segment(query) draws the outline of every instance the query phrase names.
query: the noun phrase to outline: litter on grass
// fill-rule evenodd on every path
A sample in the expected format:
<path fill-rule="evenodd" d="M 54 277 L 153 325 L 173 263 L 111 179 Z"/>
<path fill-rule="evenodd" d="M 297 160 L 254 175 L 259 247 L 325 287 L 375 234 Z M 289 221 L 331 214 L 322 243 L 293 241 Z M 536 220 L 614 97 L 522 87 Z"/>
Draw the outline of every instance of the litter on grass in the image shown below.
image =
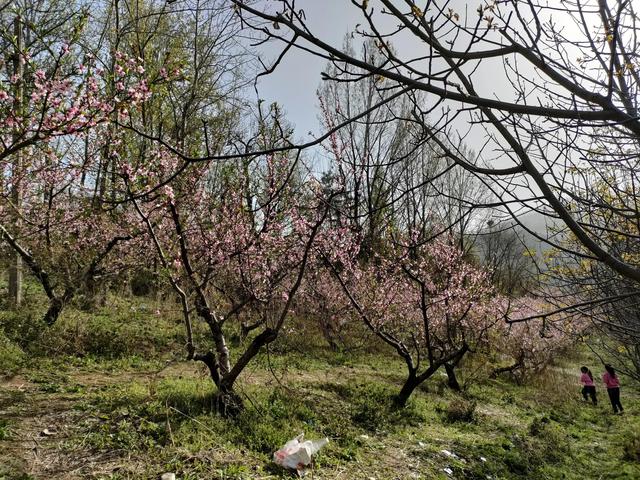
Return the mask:
<path fill-rule="evenodd" d="M 314 455 L 329 442 L 328 438 L 317 440 L 304 440 L 304 432 L 295 438 L 289 441 L 280 449 L 274 453 L 274 462 L 282 467 L 302 471 L 312 462 L 312 456 Z"/>
<path fill-rule="evenodd" d="M 454 453 L 445 449 L 444 449 L 440 452 L 445 456 L 451 458 L 458 459 L 459 457 Z"/>

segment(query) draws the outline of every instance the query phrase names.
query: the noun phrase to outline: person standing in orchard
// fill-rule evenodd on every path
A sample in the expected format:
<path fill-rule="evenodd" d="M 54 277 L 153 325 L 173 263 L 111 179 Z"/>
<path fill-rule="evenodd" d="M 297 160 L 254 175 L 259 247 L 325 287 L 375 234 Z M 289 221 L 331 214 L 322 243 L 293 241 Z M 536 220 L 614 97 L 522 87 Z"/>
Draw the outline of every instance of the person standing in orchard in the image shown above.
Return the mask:
<path fill-rule="evenodd" d="M 605 372 L 602 378 L 605 385 L 613 408 L 614 413 L 622 413 L 624 410 L 621 404 L 620 399 L 620 383 L 614 369 L 611 365 L 605 364 Z"/>
<path fill-rule="evenodd" d="M 588 401 L 588 398 L 590 395 L 593 405 L 597 405 L 596 390 L 593 379 L 593 376 L 589 368 L 585 366 L 581 366 L 581 376 L 580 381 L 583 386 L 582 390 L 582 394 L 585 401 Z"/>

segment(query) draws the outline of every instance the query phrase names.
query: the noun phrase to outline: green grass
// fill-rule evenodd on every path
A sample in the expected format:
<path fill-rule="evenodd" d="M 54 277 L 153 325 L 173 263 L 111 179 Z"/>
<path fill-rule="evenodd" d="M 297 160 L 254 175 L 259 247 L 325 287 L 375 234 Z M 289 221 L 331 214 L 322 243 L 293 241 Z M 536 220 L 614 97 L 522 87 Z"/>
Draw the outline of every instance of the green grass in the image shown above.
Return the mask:
<path fill-rule="evenodd" d="M 390 399 L 399 384 L 366 378 L 373 368 L 367 363 L 339 368 L 326 364 L 323 371 L 318 363 L 301 379 L 298 372 L 288 374 L 282 387 L 266 372 L 256 368 L 250 382 L 243 382 L 239 388 L 247 408 L 236 418 L 224 418 L 212 412 L 212 387 L 207 376 L 194 374 L 177 378 L 172 376 L 103 387 L 86 396 L 78 406 L 91 414 L 80 442 L 95 451 L 126 451 L 146 460 L 146 474 L 127 478 L 148 478 L 164 471 L 180 472 L 181 478 L 200 478 L 207 475 L 216 478 L 248 478 L 285 475 L 270 462 L 272 452 L 302 431 L 309 438 L 330 437 L 331 443 L 320 453 L 315 466 L 317 478 L 333 478 L 339 471 L 363 472 L 369 475 L 344 478 L 396 478 L 400 471 L 403 478 L 446 478 L 443 468 L 451 469 L 454 478 L 594 478 L 634 478 L 640 474 L 640 464 L 637 459 L 640 425 L 638 397 L 629 392 L 625 395 L 628 413 L 620 417 L 609 414 L 607 405 L 596 407 L 579 402 L 578 387 L 562 388 L 570 379 L 560 376 L 546 380 L 546 385 L 519 386 L 495 380 L 471 386 L 462 396 L 437 386 L 444 379 L 434 379 L 429 392 L 420 389 L 404 410 L 393 410 Z M 453 452 L 458 458 L 448 457 L 442 450 Z M 389 365 L 387 375 L 398 367 Z"/>
<path fill-rule="evenodd" d="M 0 419 L 0 440 L 4 440 L 10 437 L 10 424 L 9 420 L 5 419 Z"/>
<path fill-rule="evenodd" d="M 32 469 L 28 451 L 21 460 L 9 449 L 14 439 L 39 433 L 26 430 L 32 417 L 34 426 L 62 417 L 69 427 L 63 435 L 38 442 L 42 456 L 50 449 L 56 461 L 79 458 L 100 469 L 99 474 L 76 468 L 81 478 L 142 479 L 157 478 L 162 472 L 175 472 L 180 479 L 222 478 L 293 478 L 272 463 L 272 452 L 303 431 L 308 438 L 330 437 L 330 443 L 318 454 L 313 473 L 316 479 L 468 478 L 475 479 L 640 478 L 640 396 L 625 382 L 622 399 L 627 411 L 623 417 L 610 414 L 605 391 L 599 388 L 600 406 L 581 403 L 577 382 L 579 364 L 597 364 L 582 351 L 525 385 L 479 377 L 473 361 L 459 373 L 468 387 L 459 395 L 446 388 L 445 376 L 440 372 L 415 392 L 405 409 L 394 409 L 391 400 L 402 384 L 406 368 L 383 348 L 337 353 L 329 351 L 319 337 L 294 335 L 280 339 L 251 364 L 236 387 L 246 409 L 235 418 L 224 418 L 213 412 L 214 388 L 202 365 L 182 361 L 181 325 L 172 315 L 156 315 L 144 300 L 134 308 L 116 299 L 107 309 L 91 314 L 70 308 L 55 328 L 40 334 L 41 343 L 17 346 L 14 340 L 20 327 L 37 320 L 27 312 L 0 314 L 6 334 L 3 340 L 17 350 L 0 353 L 0 362 L 16 357 L 10 374 L 20 373 L 15 382 L 0 392 L 0 478 L 44 478 L 43 474 Z M 234 355 L 242 346 L 237 338 L 229 342 Z M 64 417 L 51 416 L 60 409 Z"/>

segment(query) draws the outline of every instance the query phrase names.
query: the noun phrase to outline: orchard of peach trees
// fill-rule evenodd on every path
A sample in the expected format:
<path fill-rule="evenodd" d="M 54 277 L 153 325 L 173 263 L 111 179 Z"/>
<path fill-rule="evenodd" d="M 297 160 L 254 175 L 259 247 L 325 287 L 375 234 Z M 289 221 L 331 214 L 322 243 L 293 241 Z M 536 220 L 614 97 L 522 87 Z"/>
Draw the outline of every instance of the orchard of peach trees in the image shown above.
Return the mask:
<path fill-rule="evenodd" d="M 557 404 L 537 403 L 525 437 L 510 432 L 504 453 L 474 449 L 463 442 L 433 452 L 445 465 L 414 451 L 399 468 L 362 459 L 408 442 L 387 430 L 430 427 L 429 412 L 440 411 L 454 422 L 490 417 L 495 397 L 515 406 L 541 393 L 572 411 L 580 396 L 580 365 L 591 368 L 602 410 L 572 427 L 580 431 L 612 417 L 599 376 L 610 363 L 621 378 L 623 405 L 639 405 L 635 389 L 640 378 L 640 236 L 638 178 L 640 153 L 638 11 L 631 0 L 513 1 L 360 0 L 323 2 L 271 0 L 18 0 L 0 2 L 0 232 L 3 275 L 0 320 L 0 442 L 7 442 L 9 457 L 0 478 L 156 478 L 266 478 L 285 474 L 264 460 L 292 435 L 278 421 L 325 435 L 335 444 L 313 469 L 322 478 L 559 478 L 574 449 L 591 452 L 565 428 L 572 416 L 553 418 Z M 138 394 L 92 397 L 101 383 L 85 378 L 90 359 L 103 374 L 140 376 L 170 382 L 197 374 L 201 382 L 162 398 L 162 383 Z M 245 445 L 254 467 L 215 458 L 198 470 L 205 448 L 192 438 L 183 445 L 175 414 L 194 429 L 238 431 L 225 445 Z M 603 423 L 617 454 L 605 448 L 610 478 L 637 478 L 640 436 Z M 352 361 L 358 382 L 385 376 L 384 387 L 365 385 L 362 396 L 328 380 L 305 398 L 306 382 L 321 369 L 327 379 Z M 77 419 L 47 412 L 46 402 L 82 392 L 92 399 L 73 407 L 104 423 L 88 423 L 82 434 L 66 432 Z M 23 442 L 29 428 L 49 442 L 70 438 L 53 456 L 27 457 Z M 343 401 L 354 430 L 340 433 L 322 411 L 340 409 Z M 274 432 L 259 438 L 256 415 L 269 419 Z M 201 394 L 208 398 L 204 414 L 186 405 Z M 379 452 L 369 444 L 371 432 L 387 436 Z M 526 435 L 559 443 L 558 450 L 526 440 Z M 87 448 L 106 454 L 77 463 Z M 340 400 L 320 407 L 323 390 Z M 595 468 L 579 459 L 582 478 Z M 147 466 L 133 468 L 122 454 L 139 460 Z M 440 398 L 450 400 L 447 407 L 428 407 Z M 30 395 L 35 403 L 28 414 L 23 410 Z M 630 407 L 628 425 L 640 422 Z M 260 414 L 262 398 L 272 413 Z M 555 393 L 574 388 L 558 401 Z M 133 404 L 148 405 L 132 414 Z"/>

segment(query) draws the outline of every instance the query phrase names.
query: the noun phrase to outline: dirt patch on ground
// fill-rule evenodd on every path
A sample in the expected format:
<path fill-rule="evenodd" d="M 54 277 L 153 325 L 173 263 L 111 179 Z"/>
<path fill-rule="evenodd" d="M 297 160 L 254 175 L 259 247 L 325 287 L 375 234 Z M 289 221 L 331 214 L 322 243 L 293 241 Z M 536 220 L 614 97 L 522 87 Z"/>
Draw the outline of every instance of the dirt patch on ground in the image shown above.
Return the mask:
<path fill-rule="evenodd" d="M 47 387 L 20 376 L 4 379 L 0 384 L 0 420 L 6 425 L 4 438 L 0 439 L 0 479 L 13 479 L 24 478 L 69 480 L 96 477 L 115 471 L 125 463 L 129 469 L 134 465 L 124 452 L 95 452 L 76 441 L 82 438 L 82 425 L 91 420 L 90 415 L 77 407 L 86 392 L 109 385 L 129 381 L 146 374 L 109 375 L 102 373 L 80 373 L 69 375 L 69 385 L 82 386 L 76 393 L 42 391 Z M 69 440 L 74 438 L 74 442 L 70 447 Z"/>
<path fill-rule="evenodd" d="M 68 480 L 100 478 L 119 472 L 126 476 L 139 472 L 144 463 L 127 451 L 95 451 L 85 444 L 83 437 L 87 431 L 87 424 L 94 422 L 98 425 L 101 421 L 80 408 L 87 394 L 102 389 L 117 385 L 125 385 L 133 382 L 156 381 L 166 378 L 176 378 L 203 374 L 194 362 L 170 362 L 155 371 L 110 372 L 100 371 L 71 370 L 52 375 L 52 383 L 48 384 L 40 378 L 36 382 L 23 375 L 0 378 L 0 425 L 4 425 L 0 439 L 0 480 L 29 479 Z"/>

